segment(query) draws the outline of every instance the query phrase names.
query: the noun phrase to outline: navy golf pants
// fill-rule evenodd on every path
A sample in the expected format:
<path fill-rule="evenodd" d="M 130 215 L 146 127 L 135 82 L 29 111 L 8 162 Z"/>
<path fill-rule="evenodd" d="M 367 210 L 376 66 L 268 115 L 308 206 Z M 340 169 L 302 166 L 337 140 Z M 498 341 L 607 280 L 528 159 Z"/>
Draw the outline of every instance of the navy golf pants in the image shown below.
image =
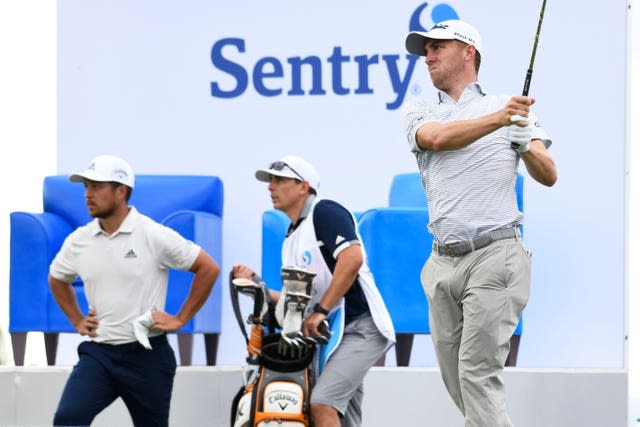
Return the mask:
<path fill-rule="evenodd" d="M 170 403 L 174 376 L 176 369 L 176 358 L 164 334 L 150 339 L 152 350 L 146 350 L 137 342 L 120 345 L 101 344 L 91 341 L 82 342 L 78 347 L 79 360 L 70 374 L 54 417 L 54 426 L 89 426 L 94 417 L 120 396 L 123 400 L 131 416 L 135 426 L 168 426 Z"/>

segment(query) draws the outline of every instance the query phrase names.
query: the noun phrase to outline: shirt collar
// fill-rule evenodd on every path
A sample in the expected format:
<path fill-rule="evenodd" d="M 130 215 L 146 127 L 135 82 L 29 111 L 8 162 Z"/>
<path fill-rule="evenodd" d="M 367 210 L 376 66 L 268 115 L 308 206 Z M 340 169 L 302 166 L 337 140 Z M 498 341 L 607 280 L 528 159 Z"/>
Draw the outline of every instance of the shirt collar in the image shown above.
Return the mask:
<path fill-rule="evenodd" d="M 480 96 L 487 95 L 478 81 L 467 85 L 460 97 L 458 103 Z M 456 102 L 446 93 L 442 91 L 438 91 L 438 98 L 440 104 L 456 104 Z"/>
<path fill-rule="evenodd" d="M 120 226 L 117 231 L 110 236 L 115 236 L 120 233 L 132 233 L 138 221 L 137 221 L 140 215 L 137 210 L 134 206 L 129 206 L 129 212 Z M 94 218 L 94 220 L 88 224 L 92 235 L 104 234 L 107 235 L 107 234 L 100 226 L 98 218 Z"/>
<path fill-rule="evenodd" d="M 286 235 L 287 236 L 297 228 L 309 214 L 312 208 L 312 207 L 317 195 L 309 194 L 302 208 L 299 216 L 294 225 L 293 221 L 289 226 Z"/>

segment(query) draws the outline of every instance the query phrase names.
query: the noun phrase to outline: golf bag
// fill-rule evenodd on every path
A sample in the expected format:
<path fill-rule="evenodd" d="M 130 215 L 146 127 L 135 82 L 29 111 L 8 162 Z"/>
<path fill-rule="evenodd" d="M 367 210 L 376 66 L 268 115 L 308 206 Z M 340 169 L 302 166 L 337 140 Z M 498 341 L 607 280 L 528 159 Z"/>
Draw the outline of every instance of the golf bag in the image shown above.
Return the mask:
<path fill-rule="evenodd" d="M 305 338 L 299 329 L 306 312 L 312 289 L 311 283 L 315 274 L 295 267 L 282 267 L 283 288 L 277 307 L 270 301 L 269 290 L 259 277 L 255 276 L 251 279 L 230 279 L 233 308 L 247 343 L 248 355 L 244 371 L 243 384 L 232 402 L 230 427 L 308 427 L 312 425 L 310 414 L 310 394 L 314 381 L 311 365 L 314 355 L 316 343 L 322 342 L 325 337 L 315 338 Z M 250 296 L 254 299 L 253 312 L 246 322 L 252 325 L 250 335 L 247 334 L 238 304 L 238 292 Z"/>
<path fill-rule="evenodd" d="M 279 334 L 268 334 L 263 340 L 262 351 L 256 373 L 251 382 L 241 387 L 232 404 L 232 427 L 266 427 L 270 426 L 287 427 L 306 427 L 311 426 L 310 417 L 310 405 L 309 398 L 313 383 L 310 367 L 314 352 L 312 346 L 298 358 L 287 358 L 278 353 Z"/>

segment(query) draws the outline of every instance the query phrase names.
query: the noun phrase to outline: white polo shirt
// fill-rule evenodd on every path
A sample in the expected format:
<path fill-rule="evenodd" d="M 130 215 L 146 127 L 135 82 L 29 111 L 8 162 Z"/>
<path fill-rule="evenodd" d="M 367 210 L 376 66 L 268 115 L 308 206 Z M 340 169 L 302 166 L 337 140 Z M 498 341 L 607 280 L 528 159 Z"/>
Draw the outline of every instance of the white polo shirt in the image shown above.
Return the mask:
<path fill-rule="evenodd" d="M 136 341 L 131 321 L 150 309 L 164 310 L 166 298 L 169 269 L 188 270 L 193 264 L 200 251 L 199 246 L 183 237 L 175 231 L 154 221 L 150 218 L 137 212 L 134 207 L 130 207 L 130 212 L 116 232 L 109 236 L 102 230 L 97 219 L 77 229 L 67 237 L 50 267 L 51 276 L 65 283 L 72 283 L 79 275 L 84 283 L 85 293 L 89 304 L 97 313 L 99 324 L 95 341 L 116 344 Z"/>

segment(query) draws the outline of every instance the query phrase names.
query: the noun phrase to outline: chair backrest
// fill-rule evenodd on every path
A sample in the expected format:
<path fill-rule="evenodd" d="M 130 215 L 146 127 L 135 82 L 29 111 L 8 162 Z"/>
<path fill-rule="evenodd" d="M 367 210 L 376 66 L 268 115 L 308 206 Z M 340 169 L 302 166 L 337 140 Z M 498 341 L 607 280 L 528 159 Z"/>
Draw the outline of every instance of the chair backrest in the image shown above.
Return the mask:
<path fill-rule="evenodd" d="M 290 222 L 289 218 L 283 212 L 273 209 L 264 212 L 262 216 L 262 277 L 265 282 L 271 289 L 280 290 L 281 286 L 281 276 L 280 272 L 282 264 L 282 245 L 284 241 L 286 232 Z"/>
<path fill-rule="evenodd" d="M 395 175 L 392 180 L 388 198 L 388 205 L 398 207 L 423 207 L 427 206 L 427 200 L 422 185 L 419 171 L 414 173 L 404 173 Z M 517 204 L 520 211 L 523 212 L 523 194 L 524 176 L 518 172 L 516 179 L 515 186 L 516 192 Z"/>
<path fill-rule="evenodd" d="M 159 222 L 163 222 L 168 215 L 181 210 L 191 210 L 207 212 L 222 217 L 223 213 L 223 184 L 220 178 L 215 176 L 175 175 L 137 175 L 135 187 L 129 202 L 140 212 Z M 85 224 L 91 220 L 84 203 L 84 185 L 70 182 L 67 175 L 57 175 L 45 177 L 43 189 L 43 206 L 44 212 L 54 213 L 62 217 L 74 228 Z"/>
<path fill-rule="evenodd" d="M 393 177 L 388 197 L 388 205 L 392 207 L 427 207 L 427 200 L 423 190 L 422 184 L 419 172 L 414 173 L 406 173 L 398 174 Z"/>
<path fill-rule="evenodd" d="M 363 213 L 359 221 L 359 229 L 364 245 L 369 265 L 393 321 L 396 333 L 429 333 L 428 312 L 428 303 L 420 282 L 421 269 L 431 252 L 432 236 L 427 230 L 428 218 L 428 211 L 425 207 L 415 208 L 384 207 L 369 210 Z"/>

